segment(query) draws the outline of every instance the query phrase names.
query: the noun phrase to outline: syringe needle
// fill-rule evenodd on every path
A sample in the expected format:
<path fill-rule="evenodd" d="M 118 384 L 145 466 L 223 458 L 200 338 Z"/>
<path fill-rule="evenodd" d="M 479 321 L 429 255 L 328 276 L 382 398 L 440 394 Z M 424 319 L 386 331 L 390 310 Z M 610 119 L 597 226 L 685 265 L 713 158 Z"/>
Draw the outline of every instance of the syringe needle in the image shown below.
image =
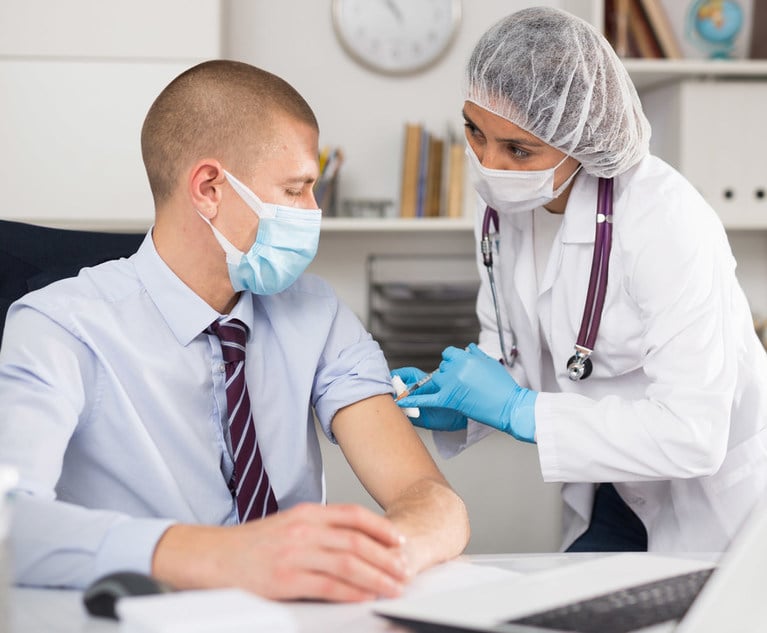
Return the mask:
<path fill-rule="evenodd" d="M 436 370 L 430 373 L 425 375 L 414 384 L 407 388 L 407 390 L 397 396 L 393 401 L 397 402 L 404 398 L 409 396 L 412 392 L 416 390 L 430 381 L 436 372 Z"/>

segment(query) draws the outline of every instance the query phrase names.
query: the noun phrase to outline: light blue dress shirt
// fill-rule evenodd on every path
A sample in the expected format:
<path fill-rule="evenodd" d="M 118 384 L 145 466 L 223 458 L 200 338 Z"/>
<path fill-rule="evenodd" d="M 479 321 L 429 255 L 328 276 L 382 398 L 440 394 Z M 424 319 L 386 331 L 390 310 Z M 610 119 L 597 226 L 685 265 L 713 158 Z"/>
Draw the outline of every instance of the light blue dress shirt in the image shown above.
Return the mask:
<path fill-rule="evenodd" d="M 149 572 L 154 547 L 165 530 L 174 522 L 221 525 L 237 523 L 235 505 L 226 484 L 233 467 L 226 429 L 226 400 L 223 363 L 218 338 L 203 332 L 220 315 L 184 284 L 160 259 L 149 233 L 135 256 L 81 271 L 78 277 L 54 283 L 17 301 L 9 310 L 0 356 L 0 462 L 18 467 L 21 482 L 14 500 L 11 539 L 17 583 L 82 587 L 98 576 L 121 568 Z M 243 293 L 231 314 L 249 325 L 246 371 L 260 448 L 281 510 L 300 502 L 324 502 L 324 477 L 312 409 L 329 438 L 332 416 L 342 407 L 373 395 L 393 392 L 383 353 L 353 314 L 321 279 L 306 274 L 287 290 L 271 297 Z"/>

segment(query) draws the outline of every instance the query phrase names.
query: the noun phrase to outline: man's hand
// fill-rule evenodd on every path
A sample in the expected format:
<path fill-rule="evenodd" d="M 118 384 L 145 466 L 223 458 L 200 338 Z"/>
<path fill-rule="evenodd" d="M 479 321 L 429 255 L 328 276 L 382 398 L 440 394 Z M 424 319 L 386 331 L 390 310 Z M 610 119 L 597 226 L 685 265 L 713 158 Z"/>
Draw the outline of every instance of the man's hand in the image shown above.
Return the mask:
<path fill-rule="evenodd" d="M 360 506 L 304 504 L 259 520 L 232 527 L 176 525 L 168 529 L 155 548 L 152 574 L 179 589 L 223 587 L 239 587 L 270 599 L 316 599 L 340 602 L 351 602 L 373 599 L 379 596 L 397 597 L 410 576 L 403 550 L 404 538 L 391 521 Z"/>

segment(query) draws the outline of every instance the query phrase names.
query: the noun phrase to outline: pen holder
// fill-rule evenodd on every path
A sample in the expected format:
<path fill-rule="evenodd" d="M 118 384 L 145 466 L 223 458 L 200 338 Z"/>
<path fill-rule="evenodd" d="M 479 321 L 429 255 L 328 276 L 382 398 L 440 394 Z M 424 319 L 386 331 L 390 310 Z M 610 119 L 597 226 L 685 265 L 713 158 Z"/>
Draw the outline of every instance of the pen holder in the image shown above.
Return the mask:
<path fill-rule="evenodd" d="M 18 477 L 15 469 L 7 466 L 0 465 L 0 631 L 8 631 L 10 626 L 9 596 L 11 581 L 10 565 L 8 547 L 8 536 L 10 525 L 10 511 L 8 499 L 8 492 L 16 485 Z"/>

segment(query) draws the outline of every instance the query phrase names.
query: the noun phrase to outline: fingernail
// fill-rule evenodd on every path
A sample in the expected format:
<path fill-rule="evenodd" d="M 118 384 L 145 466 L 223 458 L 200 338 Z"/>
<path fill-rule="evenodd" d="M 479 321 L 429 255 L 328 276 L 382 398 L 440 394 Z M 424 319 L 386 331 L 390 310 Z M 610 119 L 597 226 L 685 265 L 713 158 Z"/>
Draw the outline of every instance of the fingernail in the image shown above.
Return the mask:
<path fill-rule="evenodd" d="M 395 581 L 390 581 L 386 584 L 390 585 L 387 588 L 386 595 L 389 597 L 396 597 L 402 594 L 404 590 L 404 586 L 400 583 L 394 582 Z"/>

